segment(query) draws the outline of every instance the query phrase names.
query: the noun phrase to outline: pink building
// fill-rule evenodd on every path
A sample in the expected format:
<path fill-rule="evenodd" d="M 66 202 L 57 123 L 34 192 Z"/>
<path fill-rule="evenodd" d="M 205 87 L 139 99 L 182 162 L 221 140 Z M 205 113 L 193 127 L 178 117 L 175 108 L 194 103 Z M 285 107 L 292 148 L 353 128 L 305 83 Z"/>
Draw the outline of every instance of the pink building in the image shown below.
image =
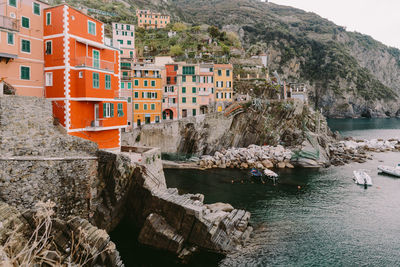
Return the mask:
<path fill-rule="evenodd" d="M 132 59 L 136 58 L 135 45 L 135 26 L 133 25 L 128 24 L 116 23 L 112 22 L 113 36 L 113 43 L 115 46 L 118 42 L 121 52 L 121 58 Z"/>
<path fill-rule="evenodd" d="M 214 93 L 214 77 L 213 68 L 214 64 L 200 64 L 199 82 L 198 87 L 198 100 L 200 108 L 200 114 L 205 114 L 209 112 L 209 106 L 215 102 Z"/>
<path fill-rule="evenodd" d="M 47 3 L 36 0 L 0 0 L 0 81 L 4 80 L 15 88 L 17 95 L 44 97 L 44 60 L 43 37 L 43 18 L 44 14 L 43 9 L 48 7 Z"/>

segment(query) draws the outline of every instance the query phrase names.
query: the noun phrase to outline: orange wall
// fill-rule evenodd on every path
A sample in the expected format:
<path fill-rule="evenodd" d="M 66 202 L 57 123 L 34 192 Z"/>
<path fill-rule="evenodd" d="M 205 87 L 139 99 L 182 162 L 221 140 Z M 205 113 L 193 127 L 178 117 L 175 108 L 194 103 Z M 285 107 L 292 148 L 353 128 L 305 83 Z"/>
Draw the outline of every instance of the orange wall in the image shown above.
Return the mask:
<path fill-rule="evenodd" d="M 119 147 L 119 142 L 120 136 L 119 129 L 115 129 L 117 130 L 112 130 L 96 132 L 75 132 L 70 134 L 72 135 L 86 139 L 97 143 L 99 149 L 103 149 L 114 148 Z"/>
<path fill-rule="evenodd" d="M 63 32 L 63 22 L 62 24 L 63 18 L 63 6 L 58 6 L 54 7 L 51 7 L 44 10 L 43 20 L 44 30 L 44 35 L 48 36 L 49 35 L 62 34 Z M 51 13 L 51 23 L 50 25 L 46 25 L 46 15 L 47 11 Z"/>
<path fill-rule="evenodd" d="M 65 97 L 64 94 L 64 69 L 55 69 L 57 70 L 44 71 L 46 72 L 44 73 L 49 72 L 53 73 L 53 86 L 46 86 L 46 97 L 49 98 L 56 98 Z"/>
<path fill-rule="evenodd" d="M 54 117 L 58 119 L 62 126 L 63 125 L 65 128 L 65 120 L 64 115 L 65 117 L 64 101 L 53 101 L 52 103 L 53 107 L 53 111 Z"/>
<path fill-rule="evenodd" d="M 71 8 L 69 8 L 69 33 L 73 35 L 79 36 L 83 38 L 102 43 L 103 42 L 102 29 L 102 23 L 78 11 Z M 88 31 L 88 19 L 96 24 L 96 35 L 89 34 Z M 71 19 L 73 15 L 74 19 Z"/>

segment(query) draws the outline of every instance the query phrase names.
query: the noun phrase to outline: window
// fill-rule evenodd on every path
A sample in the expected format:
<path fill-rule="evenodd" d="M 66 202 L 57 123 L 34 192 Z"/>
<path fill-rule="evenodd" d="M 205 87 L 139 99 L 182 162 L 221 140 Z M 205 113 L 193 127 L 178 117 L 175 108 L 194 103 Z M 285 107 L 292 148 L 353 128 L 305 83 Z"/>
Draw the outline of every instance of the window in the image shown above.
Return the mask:
<path fill-rule="evenodd" d="M 93 73 L 92 78 L 93 78 L 92 82 L 93 88 L 99 88 L 99 73 Z"/>
<path fill-rule="evenodd" d="M 98 50 L 94 50 L 92 51 L 93 59 L 93 68 L 100 68 L 100 52 Z"/>
<path fill-rule="evenodd" d="M 186 97 L 182 97 L 182 103 L 186 103 Z"/>
<path fill-rule="evenodd" d="M 160 122 L 160 116 L 156 116 L 155 118 L 155 122 L 158 123 Z"/>
<path fill-rule="evenodd" d="M 196 93 L 196 87 L 192 87 L 192 93 Z"/>
<path fill-rule="evenodd" d="M 135 98 L 139 98 L 139 93 L 138 92 L 134 92 L 134 96 Z"/>
<path fill-rule="evenodd" d="M 52 41 L 46 41 L 45 46 L 46 46 L 45 53 L 45 54 L 49 55 L 52 54 Z"/>
<path fill-rule="evenodd" d="M 94 35 L 96 35 L 96 24 L 94 22 L 90 21 L 88 21 L 88 33 Z"/>
<path fill-rule="evenodd" d="M 128 97 L 128 103 L 131 103 L 132 102 L 132 98 L 130 97 Z"/>
<path fill-rule="evenodd" d="M 119 117 L 123 117 L 124 115 L 123 109 L 123 105 L 122 103 L 118 103 L 117 106 L 117 116 Z"/>
<path fill-rule="evenodd" d="M 83 72 L 81 70 L 78 75 L 80 77 L 78 78 L 83 78 Z"/>
<path fill-rule="evenodd" d="M 144 86 L 147 87 L 148 85 L 148 81 L 146 80 L 144 80 Z"/>
<path fill-rule="evenodd" d="M 186 82 L 186 76 L 182 76 L 182 82 Z"/>
<path fill-rule="evenodd" d="M 192 103 L 196 103 L 196 97 L 192 97 Z"/>
<path fill-rule="evenodd" d="M 192 111 L 192 115 L 195 116 L 196 116 L 196 109 L 193 109 Z"/>
<path fill-rule="evenodd" d="M 147 110 L 148 106 L 148 104 L 144 104 L 143 107 L 144 110 Z"/>
<path fill-rule="evenodd" d="M 130 51 L 130 58 L 133 58 L 133 51 Z"/>
<path fill-rule="evenodd" d="M 47 12 L 46 15 L 46 25 L 51 25 L 51 12 Z"/>
<path fill-rule="evenodd" d="M 121 85 L 121 89 L 124 89 L 125 87 L 125 83 L 122 82 Z"/>
<path fill-rule="evenodd" d="M 186 87 L 182 87 L 182 93 L 186 93 Z"/>
<path fill-rule="evenodd" d="M 195 67 L 193 66 L 187 66 L 185 67 L 184 65 L 183 70 L 183 75 L 194 75 L 195 73 Z"/>
<path fill-rule="evenodd" d="M 8 2 L 9 6 L 17 7 L 16 6 L 16 0 L 9 0 Z"/>
<path fill-rule="evenodd" d="M 37 15 L 40 15 L 40 4 L 37 3 L 33 3 L 33 13 Z"/>
<path fill-rule="evenodd" d="M 111 75 L 106 74 L 105 77 L 105 89 L 111 89 Z"/>
<path fill-rule="evenodd" d="M 155 81 L 151 81 L 151 86 L 154 87 L 156 86 L 156 82 Z"/>
<path fill-rule="evenodd" d="M 123 40 L 118 39 L 117 41 L 122 45 L 123 44 Z"/>
<path fill-rule="evenodd" d="M 52 86 L 53 84 L 53 73 L 51 72 L 46 72 L 45 75 L 45 86 Z"/>
<path fill-rule="evenodd" d="M 231 82 L 229 81 L 226 82 L 226 87 L 230 88 L 231 86 Z"/>
<path fill-rule="evenodd" d="M 155 104 L 151 104 L 151 110 L 155 110 Z"/>
<path fill-rule="evenodd" d="M 222 70 L 218 70 L 218 76 L 222 76 Z"/>
<path fill-rule="evenodd" d="M 129 82 L 127 84 L 128 88 L 127 86 L 128 89 L 132 89 L 132 84 L 133 83 Z"/>
<path fill-rule="evenodd" d="M 174 65 L 174 71 L 177 71 L 178 69 L 178 65 Z"/>
<path fill-rule="evenodd" d="M 22 27 L 27 28 L 31 27 L 30 26 L 30 22 L 29 18 L 25 17 L 22 17 L 21 21 L 22 25 Z"/>
<path fill-rule="evenodd" d="M 7 36 L 7 41 L 9 45 L 14 45 L 14 33 L 10 33 L 8 32 L 7 34 L 8 38 Z"/>
<path fill-rule="evenodd" d="M 26 40 L 22 39 L 21 42 L 21 51 L 23 52 L 30 53 L 31 51 L 30 41 L 28 40 Z"/>
<path fill-rule="evenodd" d="M 139 105 L 140 104 L 136 103 L 134 105 L 135 110 L 138 110 L 139 109 Z"/>
<path fill-rule="evenodd" d="M 30 80 L 30 67 L 22 66 L 20 68 L 20 79 L 25 80 Z"/>
<path fill-rule="evenodd" d="M 133 32 L 131 32 L 131 37 L 133 37 Z"/>
<path fill-rule="evenodd" d="M 230 70 L 226 70 L 226 76 L 229 77 L 230 75 Z"/>
<path fill-rule="evenodd" d="M 105 118 L 109 118 L 114 116 L 114 104 L 112 103 L 103 103 L 103 117 Z"/>
<path fill-rule="evenodd" d="M 130 30 L 130 25 L 126 25 L 126 30 Z"/>
<path fill-rule="evenodd" d="M 196 76 L 192 76 L 192 82 L 196 82 Z"/>
<path fill-rule="evenodd" d="M 132 43 L 129 39 L 127 42 L 127 45 L 131 45 Z"/>

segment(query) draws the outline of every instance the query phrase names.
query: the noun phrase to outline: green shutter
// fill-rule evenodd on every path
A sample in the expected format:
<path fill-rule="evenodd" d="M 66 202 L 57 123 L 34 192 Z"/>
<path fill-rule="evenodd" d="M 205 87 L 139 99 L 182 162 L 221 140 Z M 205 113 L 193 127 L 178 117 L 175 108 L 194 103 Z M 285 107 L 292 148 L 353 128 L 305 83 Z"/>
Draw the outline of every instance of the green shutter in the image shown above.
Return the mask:
<path fill-rule="evenodd" d="M 24 80 L 30 80 L 30 68 L 28 67 L 21 66 L 20 72 L 21 70 L 20 78 Z"/>
<path fill-rule="evenodd" d="M 121 84 L 121 89 L 124 89 L 125 85 L 125 83 L 123 81 Z"/>
<path fill-rule="evenodd" d="M 111 76 L 107 74 L 105 76 L 105 89 L 111 89 Z"/>
<path fill-rule="evenodd" d="M 96 24 L 94 22 L 90 21 L 88 21 L 88 33 L 94 35 L 96 35 Z"/>
<path fill-rule="evenodd" d="M 155 93 L 155 97 L 157 100 L 157 93 Z"/>
<path fill-rule="evenodd" d="M 31 52 L 30 41 L 28 40 L 22 40 L 21 51 L 24 52 L 30 53 Z"/>
<path fill-rule="evenodd" d="M 193 109 L 192 112 L 193 116 L 196 116 L 196 109 Z"/>
<path fill-rule="evenodd" d="M 182 76 L 182 82 L 186 82 L 186 76 Z"/>
<path fill-rule="evenodd" d="M 110 103 L 110 114 L 111 112 L 110 117 L 114 117 L 114 104 L 112 103 Z"/>
<path fill-rule="evenodd" d="M 148 81 L 146 79 L 144 82 L 144 86 L 147 87 L 148 85 Z"/>
<path fill-rule="evenodd" d="M 132 99 L 131 97 L 128 97 L 128 103 L 131 103 Z"/>
<path fill-rule="evenodd" d="M 182 87 L 182 93 L 186 93 L 186 87 Z"/>
<path fill-rule="evenodd" d="M 196 93 L 196 87 L 192 87 L 192 93 Z"/>
<path fill-rule="evenodd" d="M 37 3 L 33 3 L 33 10 L 34 14 L 39 15 L 40 15 L 40 5 Z"/>
<path fill-rule="evenodd" d="M 27 28 L 31 27 L 30 26 L 30 23 L 29 18 L 23 17 L 22 18 L 22 27 Z"/>
<path fill-rule="evenodd" d="M 14 45 L 14 34 L 12 33 L 7 32 L 9 33 L 7 33 L 8 39 L 7 37 L 8 41 L 8 44 L 13 45 Z"/>
<path fill-rule="evenodd" d="M 220 70 L 218 70 L 218 76 L 221 76 L 222 75 L 222 71 Z"/>
<path fill-rule="evenodd" d="M 135 104 L 135 110 L 138 110 L 139 108 L 139 104 Z"/>
<path fill-rule="evenodd" d="M 196 82 L 196 76 L 192 76 L 192 82 Z"/>
<path fill-rule="evenodd" d="M 139 86 L 139 80 L 134 80 L 134 84 L 135 86 Z"/>
<path fill-rule="evenodd" d="M 156 85 L 155 81 L 151 81 L 151 86 L 153 87 L 157 86 Z"/>
<path fill-rule="evenodd" d="M 139 98 L 139 93 L 137 92 L 135 92 L 134 95 L 135 98 Z"/>
<path fill-rule="evenodd" d="M 8 2 L 10 6 L 16 7 L 16 0 L 9 0 Z"/>
<path fill-rule="evenodd" d="M 132 89 L 132 83 L 130 82 L 128 82 L 128 89 Z"/>
<path fill-rule="evenodd" d="M 192 99 L 192 103 L 196 103 L 196 97 L 193 97 Z"/>
<path fill-rule="evenodd" d="M 182 103 L 186 103 L 186 97 L 182 97 Z"/>
<path fill-rule="evenodd" d="M 51 12 L 47 12 L 46 15 L 46 25 L 51 25 Z"/>
<path fill-rule="evenodd" d="M 226 70 L 226 76 L 228 76 L 229 78 L 230 74 L 230 70 Z"/>
<path fill-rule="evenodd" d="M 92 82 L 93 88 L 99 88 L 99 73 L 93 73 L 92 78 Z"/>
<path fill-rule="evenodd" d="M 106 118 L 106 111 L 107 107 L 106 109 L 106 103 L 103 103 L 103 118 Z"/>

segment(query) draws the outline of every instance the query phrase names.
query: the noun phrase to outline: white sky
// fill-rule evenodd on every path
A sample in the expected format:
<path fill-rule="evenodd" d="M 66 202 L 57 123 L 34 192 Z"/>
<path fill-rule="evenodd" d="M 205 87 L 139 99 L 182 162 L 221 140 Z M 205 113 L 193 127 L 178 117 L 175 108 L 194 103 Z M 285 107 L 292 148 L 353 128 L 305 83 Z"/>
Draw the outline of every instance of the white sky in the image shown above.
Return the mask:
<path fill-rule="evenodd" d="M 306 11 L 313 12 L 323 17 L 328 19 L 338 25 L 346 27 L 350 31 L 355 31 L 369 35 L 375 39 L 387 45 L 400 48 L 400 0 L 269 0 L 271 2 L 282 5 L 292 6 Z"/>

